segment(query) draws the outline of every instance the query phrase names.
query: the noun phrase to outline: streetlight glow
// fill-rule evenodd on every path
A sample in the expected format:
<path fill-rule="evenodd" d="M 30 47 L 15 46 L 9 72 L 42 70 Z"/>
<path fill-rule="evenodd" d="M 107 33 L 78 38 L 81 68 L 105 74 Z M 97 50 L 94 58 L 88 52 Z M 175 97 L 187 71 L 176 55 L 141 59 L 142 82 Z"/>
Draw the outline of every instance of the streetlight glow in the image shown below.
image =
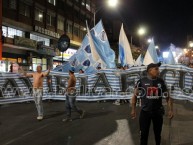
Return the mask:
<path fill-rule="evenodd" d="M 159 49 L 159 45 L 158 47 L 156 44 L 155 49 Z"/>
<path fill-rule="evenodd" d="M 146 41 L 149 43 L 151 43 L 152 39 L 150 38 Z"/>
<path fill-rule="evenodd" d="M 193 47 L 193 42 L 190 41 L 189 43 L 189 47 Z"/>
<path fill-rule="evenodd" d="M 139 27 L 138 33 L 140 36 L 144 35 L 146 32 L 145 28 L 141 27 L 140 29 Z"/>
<path fill-rule="evenodd" d="M 107 6 L 112 7 L 110 8 L 115 8 L 117 6 L 118 2 L 118 0 L 108 0 L 107 2 Z M 97 12 L 98 12 L 104 7 L 106 6 L 102 5 L 101 7 L 95 9 L 94 14 L 94 25 L 95 27 L 96 20 L 96 16 Z"/>
<path fill-rule="evenodd" d="M 118 0 L 108 0 L 108 5 L 111 7 L 116 7 L 118 2 Z"/>

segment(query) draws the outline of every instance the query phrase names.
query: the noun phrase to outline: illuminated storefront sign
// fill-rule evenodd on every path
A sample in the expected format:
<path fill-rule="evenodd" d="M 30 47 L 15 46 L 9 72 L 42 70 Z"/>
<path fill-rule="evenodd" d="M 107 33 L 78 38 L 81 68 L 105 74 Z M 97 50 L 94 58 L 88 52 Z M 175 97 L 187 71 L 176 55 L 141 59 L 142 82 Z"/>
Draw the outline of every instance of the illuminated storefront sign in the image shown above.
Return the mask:
<path fill-rule="evenodd" d="M 60 34 L 50 30 L 43 28 L 39 26 L 35 26 L 34 29 L 35 31 L 43 34 L 51 36 L 56 38 L 60 38 Z"/>

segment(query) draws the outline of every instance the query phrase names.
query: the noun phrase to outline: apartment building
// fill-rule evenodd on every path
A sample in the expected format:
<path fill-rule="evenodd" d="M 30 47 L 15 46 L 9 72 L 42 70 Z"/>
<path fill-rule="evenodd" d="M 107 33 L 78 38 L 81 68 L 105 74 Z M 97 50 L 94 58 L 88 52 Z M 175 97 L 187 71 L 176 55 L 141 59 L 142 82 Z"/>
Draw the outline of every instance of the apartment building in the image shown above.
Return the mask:
<path fill-rule="evenodd" d="M 70 48 L 73 51 L 68 51 L 68 53 L 73 53 L 78 49 L 81 44 L 81 42 L 86 33 L 86 26 L 85 21 L 87 20 L 90 26 L 92 26 L 93 19 L 93 15 L 95 8 L 95 0 L 2 0 L 2 28 L 3 40 L 2 59 L 1 66 L 3 66 L 5 71 L 9 71 L 9 66 L 11 62 L 17 62 L 27 70 L 35 70 L 37 65 L 42 65 L 44 71 L 49 66 L 55 66 L 61 64 L 61 54 L 57 48 L 57 42 L 62 34 L 67 34 L 71 40 Z"/>

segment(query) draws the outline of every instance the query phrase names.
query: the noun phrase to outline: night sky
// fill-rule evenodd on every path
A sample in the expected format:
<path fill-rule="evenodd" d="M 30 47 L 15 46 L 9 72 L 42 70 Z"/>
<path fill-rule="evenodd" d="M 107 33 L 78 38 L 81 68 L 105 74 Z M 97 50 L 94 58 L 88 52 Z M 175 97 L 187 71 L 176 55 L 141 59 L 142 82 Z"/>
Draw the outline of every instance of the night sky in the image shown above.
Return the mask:
<path fill-rule="evenodd" d="M 109 12 L 110 10 L 106 11 L 106 15 L 109 15 L 108 13 L 111 13 L 110 15 L 115 14 L 112 15 L 118 15 L 121 19 L 124 24 L 124 25 L 129 31 L 131 35 L 136 35 L 137 29 L 138 27 L 142 25 L 146 27 L 147 28 L 147 32 L 146 37 L 151 36 L 154 38 L 155 42 L 156 43 L 160 45 L 160 47 L 164 49 L 164 48 L 169 47 L 170 43 L 173 43 L 175 46 L 180 47 L 185 47 L 185 46 L 187 42 L 187 35 L 193 35 L 193 0 L 182 0 L 184 1 L 176 0 L 119 0 L 119 7 L 116 8 L 116 13 L 114 9 L 114 12 Z"/>

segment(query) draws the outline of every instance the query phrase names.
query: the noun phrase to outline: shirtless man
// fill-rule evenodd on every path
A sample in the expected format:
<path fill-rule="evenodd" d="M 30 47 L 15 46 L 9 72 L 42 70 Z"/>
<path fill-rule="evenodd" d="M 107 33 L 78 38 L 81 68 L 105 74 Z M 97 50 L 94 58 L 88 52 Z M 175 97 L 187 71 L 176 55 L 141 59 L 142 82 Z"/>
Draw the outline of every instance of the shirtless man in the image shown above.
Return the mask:
<path fill-rule="evenodd" d="M 68 81 L 68 85 L 66 91 L 66 97 L 65 106 L 66 104 L 67 117 L 61 121 L 67 122 L 68 121 L 72 121 L 71 116 L 71 111 L 72 109 L 80 114 L 80 119 L 84 117 L 85 111 L 84 111 L 80 109 L 75 105 L 76 97 L 76 87 L 75 89 L 76 83 L 76 78 L 74 74 L 75 70 L 73 67 L 69 70 L 69 75 L 70 77 Z"/>
<path fill-rule="evenodd" d="M 47 72 L 42 72 L 42 68 L 41 66 L 37 66 L 37 72 L 31 73 L 26 73 L 25 71 L 24 76 L 29 77 L 33 77 L 33 95 L 37 110 L 38 113 L 37 120 L 42 120 L 43 118 L 43 107 L 42 103 L 43 89 L 43 77 L 45 77 L 49 75 L 50 71 L 50 70 L 49 68 Z"/>

